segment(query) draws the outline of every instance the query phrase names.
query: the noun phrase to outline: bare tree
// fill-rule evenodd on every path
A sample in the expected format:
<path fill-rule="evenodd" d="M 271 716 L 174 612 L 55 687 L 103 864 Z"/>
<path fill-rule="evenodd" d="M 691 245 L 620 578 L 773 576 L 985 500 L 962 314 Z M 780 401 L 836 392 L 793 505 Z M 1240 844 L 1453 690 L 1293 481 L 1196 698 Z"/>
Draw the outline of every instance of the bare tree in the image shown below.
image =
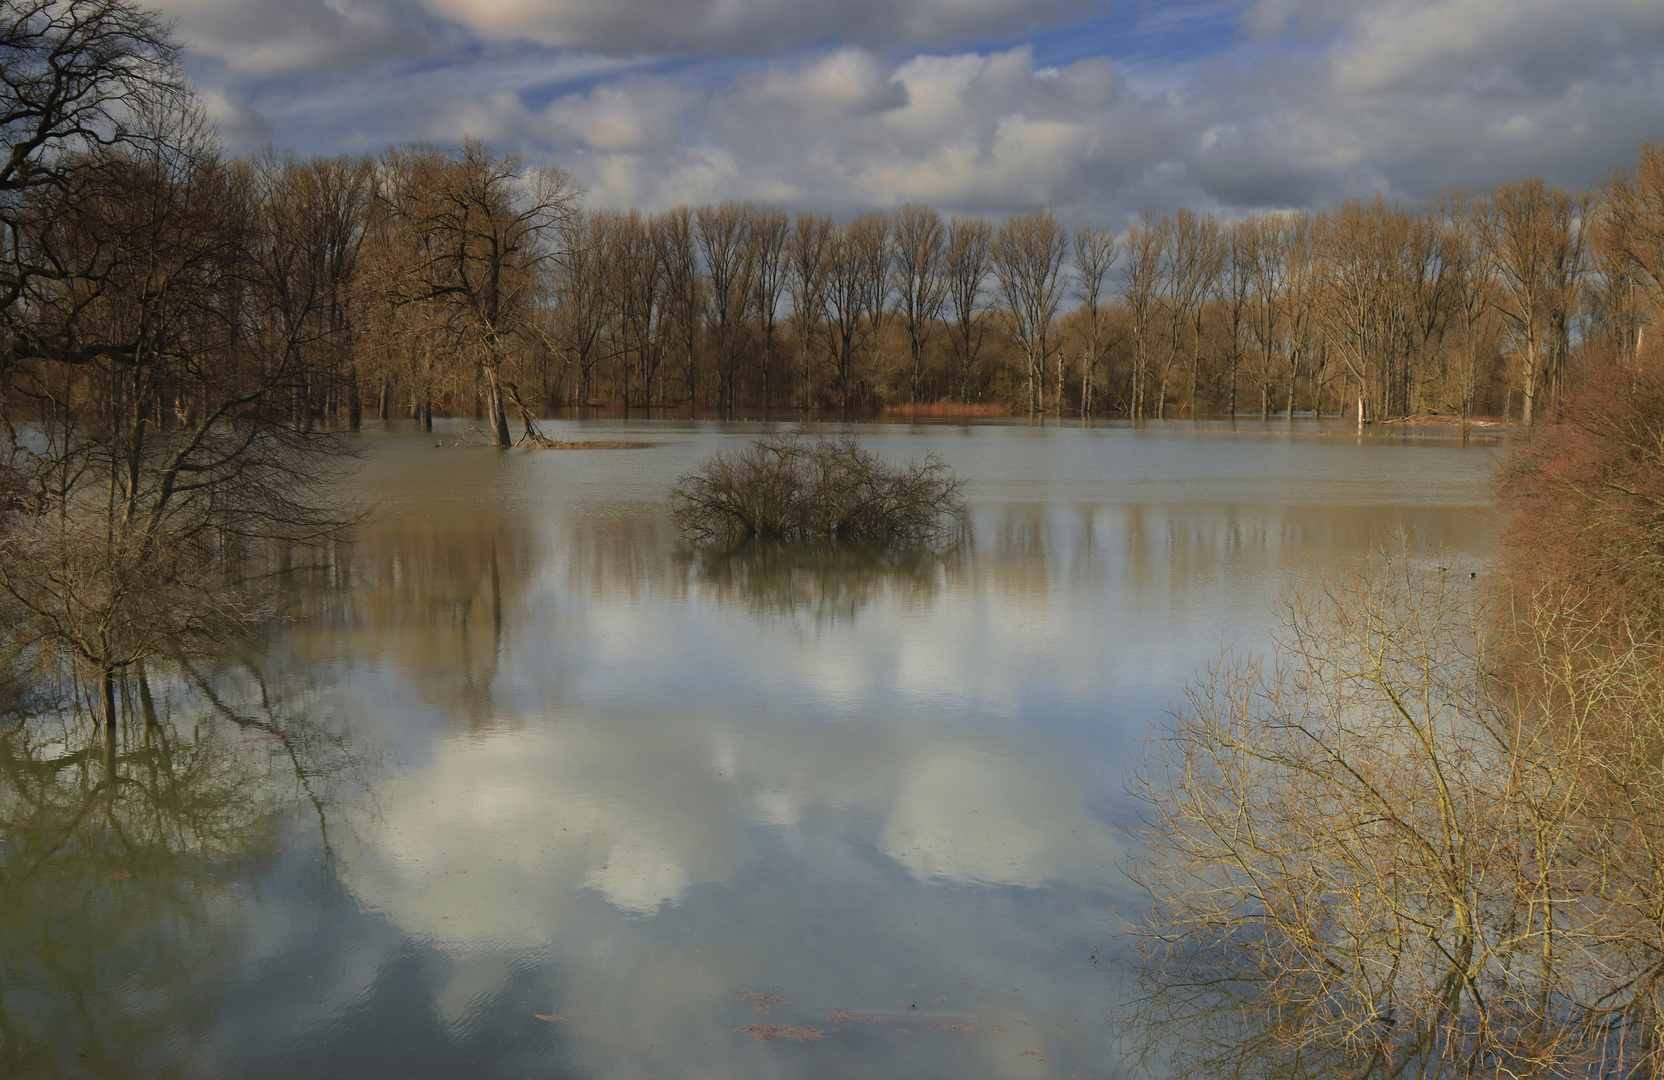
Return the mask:
<path fill-rule="evenodd" d="M 1057 345 L 1050 332 L 1066 286 L 1062 267 L 1067 250 L 1067 235 L 1048 209 L 1009 217 L 999 227 L 992 244 L 992 260 L 1010 330 L 1026 358 L 1029 407 L 1031 413 L 1042 412 L 1045 365 Z M 1061 409 L 1061 382 L 1058 401 Z"/>
<path fill-rule="evenodd" d="M 34 260 L 19 217 L 32 195 L 35 207 L 43 196 L 59 206 L 86 193 L 97 169 L 162 137 L 155 120 L 186 109 L 189 93 L 178 65 L 178 47 L 157 13 L 125 0 L 11 0 L 0 11 L 0 200 L 0 312 L 19 301 L 31 275 L 64 276 L 77 268 Z"/>
<path fill-rule="evenodd" d="M 703 295 L 703 281 L 698 268 L 698 251 L 692 211 L 686 206 L 679 206 L 653 218 L 653 226 L 657 240 L 656 246 L 664 266 L 667 310 L 682 348 L 684 369 L 690 414 L 697 412 L 699 380 L 698 351 Z"/>
<path fill-rule="evenodd" d="M 1482 221 L 1498 287 L 1495 303 L 1511 324 L 1520 343 L 1519 384 L 1522 396 L 1522 420 L 1528 426 L 1533 423 L 1544 373 L 1543 347 L 1552 334 L 1551 315 L 1562 300 L 1565 270 L 1576 244 L 1576 204 L 1571 196 L 1545 185 L 1538 177 L 1500 185 L 1486 203 Z"/>
<path fill-rule="evenodd" d="M 1170 218 L 1163 218 L 1162 225 L 1168 236 L 1164 294 L 1168 307 L 1170 341 L 1157 402 L 1157 418 L 1163 418 L 1171 373 L 1181 354 L 1181 339 L 1186 331 L 1190 331 L 1191 351 L 1188 365 L 1192 385 L 1183 410 L 1194 415 L 1194 403 L 1199 377 L 1202 325 L 1206 304 L 1216 284 L 1223 258 L 1218 221 L 1209 214 L 1198 215 L 1187 209 L 1180 209 Z"/>
<path fill-rule="evenodd" d="M 299 377 L 294 408 L 301 423 L 311 424 L 330 412 L 344 384 L 349 426 L 356 431 L 361 422 L 354 328 L 360 324 L 361 285 L 360 266 L 373 178 L 368 162 L 343 159 L 303 162 L 269 153 L 256 160 L 252 174 L 257 210 L 264 224 L 253 262 L 260 279 L 266 327 L 272 336 L 270 347 L 283 351 Z"/>
<path fill-rule="evenodd" d="M 1647 143 L 1642 148 L 1632 177 L 1616 172 L 1606 184 L 1604 210 L 1597 242 L 1614 264 L 1621 267 L 1650 291 L 1653 311 L 1664 312 L 1664 144 Z M 1634 330 L 1633 355 L 1638 359 L 1643 347 L 1645 323 L 1638 320 Z"/>
<path fill-rule="evenodd" d="M 814 350 L 811 346 L 825 312 L 828 296 L 828 280 L 834 228 L 831 216 L 800 211 L 797 215 L 790 243 L 790 289 L 794 321 L 798 335 L 801 403 L 805 413 L 813 406 L 811 359 Z"/>
<path fill-rule="evenodd" d="M 1405 252 L 1410 226 L 1409 214 L 1378 197 L 1370 202 L 1349 201 L 1332 214 L 1321 215 L 1314 220 L 1313 243 L 1321 276 L 1319 301 L 1314 310 L 1323 327 L 1326 343 L 1339 354 L 1356 383 L 1357 420 L 1360 430 L 1373 413 L 1384 413 L 1392 404 L 1393 372 L 1401 370 L 1402 352 L 1410 339 L 1405 330 Z"/>
<path fill-rule="evenodd" d="M 555 327 L 556 345 L 578 369 L 577 404 L 588 405 L 591 396 L 593 374 L 603 355 L 602 337 L 612 320 L 615 298 L 608 275 L 609 249 L 613 242 L 614 217 L 605 213 L 586 212 L 578 215 L 567 224 L 564 256 L 555 271 L 556 319 Z"/>
<path fill-rule="evenodd" d="M 1080 303 L 1085 324 L 1081 376 L 1081 413 L 1083 417 L 1092 415 L 1093 392 L 1102 355 L 1102 310 L 1104 298 L 1104 280 L 1118 256 L 1117 238 L 1111 230 L 1084 222 L 1076 230 L 1074 236 L 1075 294 Z"/>
<path fill-rule="evenodd" d="M 871 361 L 873 369 L 882 368 L 885 330 L 892 290 L 892 269 L 895 253 L 891 216 L 883 211 L 872 211 L 858 217 L 849 224 L 846 236 L 850 252 L 858 271 L 858 287 L 861 292 L 861 306 L 866 318 L 867 344 L 872 354 Z M 856 380 L 856 392 L 861 390 L 860 380 Z"/>
<path fill-rule="evenodd" d="M 1379 560 L 1356 579 L 1293 598 L 1274 655 L 1227 659 L 1189 693 L 1187 706 L 1152 745 L 1139 782 L 1148 823 L 1134 876 L 1152 898 L 1147 918 L 1129 928 L 1140 946 L 1145 1051 L 1176 1057 L 1180 1068 L 1225 1075 L 1638 1077 L 1660 1075 L 1660 933 L 1653 915 L 1660 864 L 1656 843 L 1641 838 L 1659 818 L 1656 751 L 1634 752 L 1639 728 L 1655 723 L 1659 669 L 1650 647 L 1633 638 L 1598 641 L 1583 613 L 1548 596 L 1524 596 L 1513 610 L 1490 610 L 1469 581 L 1404 554 Z"/>
<path fill-rule="evenodd" d="M 652 409 L 652 389 L 664 357 L 662 326 L 664 312 L 664 266 L 654 233 L 638 211 L 632 210 L 617 219 L 611 246 L 611 273 L 609 279 L 617 299 L 614 306 L 619 364 L 619 378 L 626 417 L 631 409 L 631 387 L 639 378 L 642 407 Z"/>
<path fill-rule="evenodd" d="M 1255 254 L 1254 231 L 1258 221 L 1250 218 L 1228 224 L 1223 239 L 1225 255 L 1222 283 L 1226 327 L 1225 336 L 1228 361 L 1227 379 L 1228 385 L 1227 414 L 1234 419 L 1237 414 L 1243 339 L 1249 325 L 1254 284 L 1253 269 Z"/>
<path fill-rule="evenodd" d="M 746 317 L 750 305 L 753 270 L 746 241 L 753 209 L 745 204 L 730 202 L 717 207 L 701 207 L 695 213 L 700 251 L 704 260 L 708 283 L 709 335 L 715 347 L 718 379 L 718 411 L 724 415 L 731 415 L 735 405 L 737 371 Z"/>
<path fill-rule="evenodd" d="M 1232 272 L 1242 275 L 1239 285 L 1247 290 L 1248 308 L 1248 326 L 1257 346 L 1257 367 L 1256 376 L 1262 420 L 1269 418 L 1275 366 L 1282 354 L 1286 337 L 1286 235 L 1283 223 L 1275 218 L 1260 217 L 1246 220 L 1236 229 L 1235 255 L 1240 264 Z"/>
<path fill-rule="evenodd" d="M 1493 265 L 1481 247 L 1474 217 L 1476 207 L 1472 199 L 1460 192 L 1453 192 L 1438 204 L 1444 218 L 1450 279 L 1450 307 L 1456 330 L 1456 341 L 1446 391 L 1453 392 L 1459 421 L 1464 431 L 1473 412 L 1485 368 L 1483 357 L 1494 350 L 1496 337 L 1496 310 L 1492 303 Z"/>
<path fill-rule="evenodd" d="M 894 212 L 895 255 L 894 270 L 897 309 L 902 318 L 909 342 L 909 404 L 919 403 L 924 373 L 924 356 L 930 330 L 939 320 L 946 301 L 949 281 L 945 273 L 946 251 L 946 233 L 940 216 L 933 208 L 908 202 Z"/>
<path fill-rule="evenodd" d="M 981 396 L 980 360 L 984 326 L 982 297 L 991 258 L 992 229 L 985 219 L 954 216 L 949 223 L 943 266 L 948 283 L 946 309 L 949 315 L 949 341 L 954 357 L 959 400 L 970 402 L 974 383 L 977 397 Z"/>
<path fill-rule="evenodd" d="M 774 344 L 782 295 L 786 292 L 790 273 L 787 247 L 791 229 L 785 212 L 774 209 L 756 210 L 750 221 L 747 243 L 749 248 L 748 261 L 752 267 L 753 306 L 761 329 L 761 366 L 763 406 L 765 414 L 771 409 Z"/>
<path fill-rule="evenodd" d="M 421 215 L 413 224 L 427 242 L 418 276 L 428 298 L 451 306 L 478 361 L 493 445 L 510 446 L 502 386 L 505 366 L 515 354 L 514 341 L 526 333 L 544 276 L 558 253 L 556 244 L 562 229 L 575 212 L 578 190 L 565 171 L 552 167 L 528 171 L 515 155 L 496 155 L 481 144 L 468 142 L 429 171 L 411 177 L 426 189 L 400 201 L 402 211 Z"/>
<path fill-rule="evenodd" d="M 879 254 L 886 251 L 887 220 L 881 232 L 879 221 L 868 216 L 842 226 L 834 226 L 828 238 L 827 299 L 829 348 L 833 361 L 841 408 L 848 411 L 857 390 L 855 365 L 863 334 L 875 337 L 882 325 L 872 317 L 871 304 L 875 296 L 872 274 Z"/>
<path fill-rule="evenodd" d="M 1131 224 L 1123 244 L 1126 260 L 1121 289 L 1122 300 L 1129 313 L 1133 343 L 1133 362 L 1130 412 L 1133 417 L 1142 418 L 1145 412 L 1162 265 L 1167 241 L 1166 231 L 1147 212 Z"/>
<path fill-rule="evenodd" d="M 22 430 L 4 420 L 11 443 L 7 466 L 21 482 L 0 514 L 0 589 L 21 619 L 8 633 L 8 647 L 72 659 L 97 688 L 106 724 L 114 725 L 116 675 L 167 648 L 185 649 L 223 638 L 258 612 L 249 590 L 227 585 L 228 568 L 274 547 L 333 536 L 342 516 L 318 490 L 342 446 L 296 419 L 293 404 L 305 376 L 296 351 L 260 333 L 263 314 L 277 307 L 259 263 L 273 242 L 316 256 L 312 237 L 266 228 L 250 170 L 223 162 L 194 115 L 185 112 L 118 159 L 87 163 L 87 176 L 72 178 L 77 197 L 59 203 L 52 187 L 32 191 L 19 213 L 34 258 L 95 271 L 66 277 L 32 275 L 7 315 L 13 361 L 7 396 L 29 406 L 33 420 Z"/>

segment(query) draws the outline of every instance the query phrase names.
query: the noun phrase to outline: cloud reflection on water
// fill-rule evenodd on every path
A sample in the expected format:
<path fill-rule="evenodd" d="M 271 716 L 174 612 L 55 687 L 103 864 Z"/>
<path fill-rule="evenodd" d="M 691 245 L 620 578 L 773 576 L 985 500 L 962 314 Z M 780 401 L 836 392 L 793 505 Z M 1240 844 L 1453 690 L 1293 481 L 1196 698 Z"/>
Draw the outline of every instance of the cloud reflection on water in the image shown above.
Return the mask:
<path fill-rule="evenodd" d="M 458 474 L 382 520 L 350 556 L 365 568 L 351 602 L 298 629 L 366 675 L 354 692 L 409 756 L 357 809 L 340 876 L 357 900 L 422 951 L 434 1015 L 459 1047 L 535 998 L 567 1067 L 587 1075 L 627 1074 L 621 1055 L 675 1063 L 683 1075 L 772 1076 L 799 1070 L 803 1048 L 736 1037 L 728 1028 L 756 1021 L 734 992 L 797 983 L 771 1019 L 805 1024 L 835 1006 L 866 1007 L 926 984 L 1001 1027 L 1033 1021 L 1036 1045 L 1101 1060 L 1101 1033 L 1066 1042 L 1112 1003 L 1086 958 L 1121 898 L 1111 817 L 1128 746 L 1229 634 L 1260 631 L 1280 583 L 1356 557 L 1374 537 L 1404 524 L 1456 549 L 1481 549 L 1485 529 L 1461 490 L 1483 467 L 1409 448 L 1402 459 L 1456 478 L 1419 505 L 1408 480 L 1379 479 L 1392 447 L 1353 460 L 1325 447 L 1297 483 L 1286 481 L 1288 446 L 1241 442 L 1204 458 L 1188 443 L 1074 432 L 1054 446 L 1003 431 L 958 443 L 913 439 L 898 454 L 941 448 L 982 485 L 970 544 L 945 561 L 864 559 L 857 553 L 759 551 L 721 560 L 680 557 L 661 502 L 665 480 L 711 449 L 710 441 L 652 455 L 445 457 Z M 879 1075 L 904 1075 L 921 1061 L 955 1061 L 967 1075 L 1004 1075 L 1017 1048 L 903 1051 L 875 1035 L 843 1034 Z M 1026 468 L 1061 477 L 1058 491 L 1020 476 Z M 1044 462 L 1060 445 L 1081 460 Z"/>
<path fill-rule="evenodd" d="M 363 810 L 358 843 L 342 874 L 363 901 L 386 912 L 412 934 L 443 943 L 529 948 L 558 939 L 590 892 L 623 916 L 650 917 L 685 900 L 693 886 L 726 880 L 746 851 L 749 828 L 797 825 L 811 813 L 883 823 L 875 848 L 922 882 L 1036 887 L 1055 879 L 1106 887 L 1115 848 L 1106 825 L 1089 814 L 1079 771 L 1011 740 L 990 740 L 936 724 L 914 727 L 820 725 L 796 732 L 749 720 L 566 714 L 444 740 L 425 765 L 388 781 Z"/>

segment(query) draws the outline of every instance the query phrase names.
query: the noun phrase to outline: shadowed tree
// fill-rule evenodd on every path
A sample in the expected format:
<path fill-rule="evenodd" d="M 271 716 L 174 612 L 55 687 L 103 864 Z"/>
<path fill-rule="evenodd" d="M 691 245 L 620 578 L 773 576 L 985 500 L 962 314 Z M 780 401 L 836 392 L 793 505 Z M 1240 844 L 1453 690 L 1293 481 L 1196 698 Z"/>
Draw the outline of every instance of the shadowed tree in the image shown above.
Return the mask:
<path fill-rule="evenodd" d="M 806 413 L 812 406 L 814 394 L 811 366 L 814 350 L 812 343 L 825 313 L 828 298 L 829 274 L 835 232 L 831 216 L 800 211 L 796 216 L 795 225 L 790 241 L 789 260 L 789 282 L 794 322 L 798 336 L 801 404 Z"/>
<path fill-rule="evenodd" d="M 657 248 L 664 267 L 667 314 L 682 350 L 683 370 L 690 414 L 697 411 L 699 380 L 698 352 L 703 286 L 698 267 L 698 250 L 692 210 L 684 204 L 654 217 L 653 222 Z"/>
<path fill-rule="evenodd" d="M 717 207 L 701 207 L 695 212 L 699 249 L 705 264 L 708 287 L 707 301 L 710 339 L 715 350 L 718 382 L 718 412 L 730 416 L 735 406 L 736 380 L 754 272 L 747 241 L 754 209 L 744 204 L 729 202 Z"/>
<path fill-rule="evenodd" d="M 156 120 L 186 107 L 190 95 L 178 66 L 178 48 L 158 14 L 125 0 L 11 0 L 0 8 L 0 213 L 0 312 L 16 304 L 32 275 L 61 277 L 78 272 L 75 266 L 39 260 L 23 233 L 26 224 L 18 216 L 45 200 L 60 206 L 84 195 L 95 196 L 96 172 L 130 150 L 138 150 L 158 138 Z"/>
<path fill-rule="evenodd" d="M 784 212 L 773 208 L 764 208 L 753 211 L 747 234 L 748 261 L 752 267 L 752 306 L 757 315 L 760 330 L 762 393 L 764 412 L 768 412 L 772 405 L 774 345 L 782 296 L 787 287 L 790 271 L 787 248 L 790 231 L 788 218 Z"/>
<path fill-rule="evenodd" d="M 16 497 L 0 513 L 0 587 L 19 619 L 7 638 L 8 650 L 74 660 L 98 691 L 106 724 L 115 722 L 115 677 L 150 655 L 218 641 L 259 612 L 252 590 L 238 587 L 237 568 L 253 557 L 334 534 L 342 518 L 317 491 L 341 445 L 295 416 L 294 401 L 306 381 L 297 352 L 262 325 L 274 306 L 271 278 L 261 270 L 276 247 L 311 250 L 312 237 L 269 227 L 249 168 L 223 162 L 191 112 L 115 159 L 90 164 L 73 202 L 26 204 L 31 257 L 96 270 L 63 278 L 33 276 L 7 317 L 14 363 L 7 397 L 30 408 L 32 423 L 7 427 Z"/>
<path fill-rule="evenodd" d="M 980 400 L 982 389 L 980 363 L 985 325 L 982 299 L 991 259 L 992 228 L 985 219 L 955 216 L 949 222 L 944 261 L 944 269 L 948 284 L 946 302 L 950 348 L 953 356 L 959 400 L 968 403 L 975 397 Z"/>

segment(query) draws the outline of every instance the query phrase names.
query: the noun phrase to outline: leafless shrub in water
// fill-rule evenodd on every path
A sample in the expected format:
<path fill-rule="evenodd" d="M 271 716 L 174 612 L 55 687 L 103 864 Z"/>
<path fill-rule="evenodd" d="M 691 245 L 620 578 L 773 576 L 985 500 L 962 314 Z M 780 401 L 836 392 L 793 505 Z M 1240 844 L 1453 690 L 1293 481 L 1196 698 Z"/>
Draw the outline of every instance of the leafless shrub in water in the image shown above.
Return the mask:
<path fill-rule="evenodd" d="M 852 439 L 808 441 L 794 435 L 760 439 L 738 452 L 717 454 L 696 473 L 679 479 L 673 493 L 676 521 L 683 534 L 696 541 L 735 543 L 747 540 L 821 540 L 902 545 L 932 544 L 947 538 L 963 517 L 961 484 L 934 454 L 905 466 L 890 466 Z"/>
<path fill-rule="evenodd" d="M 1576 610 L 1537 595 L 1487 605 L 1470 578 L 1395 556 L 1348 584 L 1298 597 L 1288 606 L 1283 636 L 1271 656 L 1227 658 L 1189 692 L 1187 704 L 1152 745 L 1134 786 L 1146 815 L 1132 876 L 1148 892 L 1149 907 L 1128 929 L 1138 952 L 1142 1049 L 1185 1074 L 1312 1077 L 1458 1076 L 1649 1077 L 1664 1075 L 1664 1011 L 1660 1011 L 1664 936 L 1656 916 L 1664 878 L 1660 709 L 1664 696 L 1656 645 L 1618 639 Z"/>

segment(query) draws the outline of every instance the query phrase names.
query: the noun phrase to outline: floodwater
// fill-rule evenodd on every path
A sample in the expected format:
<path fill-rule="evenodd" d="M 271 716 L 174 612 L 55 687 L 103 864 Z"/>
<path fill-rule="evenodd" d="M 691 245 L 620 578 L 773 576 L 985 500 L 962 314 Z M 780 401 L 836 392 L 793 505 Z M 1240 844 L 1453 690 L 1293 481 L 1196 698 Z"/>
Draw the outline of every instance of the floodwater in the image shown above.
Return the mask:
<path fill-rule="evenodd" d="M 1373 543 L 1400 531 L 1457 556 L 1483 556 L 1492 532 L 1486 483 L 1502 444 L 1422 428 L 1360 437 L 1343 425 L 864 426 L 857 433 L 886 458 L 938 453 L 968 484 L 970 540 L 943 560 L 777 549 L 719 558 L 682 550 L 669 522 L 667 487 L 715 450 L 739 446 L 762 427 L 679 421 L 551 423 L 553 438 L 648 441 L 650 448 L 503 452 L 451 444 L 458 431 L 381 433 L 352 490 L 371 514 L 357 543 L 292 576 L 292 613 L 257 650 L 150 674 L 152 726 L 130 718 L 116 747 L 90 740 L 84 721 L 36 719 L 0 737 L 0 1072 L 27 1077 L 452 1078 L 1117 1077 L 1124 1016 L 1116 917 L 1138 903 L 1122 873 L 1127 772 L 1190 678 L 1224 648 L 1264 648 L 1280 591 L 1357 563 Z M 131 683 L 123 698 L 135 718 L 145 707 Z"/>

